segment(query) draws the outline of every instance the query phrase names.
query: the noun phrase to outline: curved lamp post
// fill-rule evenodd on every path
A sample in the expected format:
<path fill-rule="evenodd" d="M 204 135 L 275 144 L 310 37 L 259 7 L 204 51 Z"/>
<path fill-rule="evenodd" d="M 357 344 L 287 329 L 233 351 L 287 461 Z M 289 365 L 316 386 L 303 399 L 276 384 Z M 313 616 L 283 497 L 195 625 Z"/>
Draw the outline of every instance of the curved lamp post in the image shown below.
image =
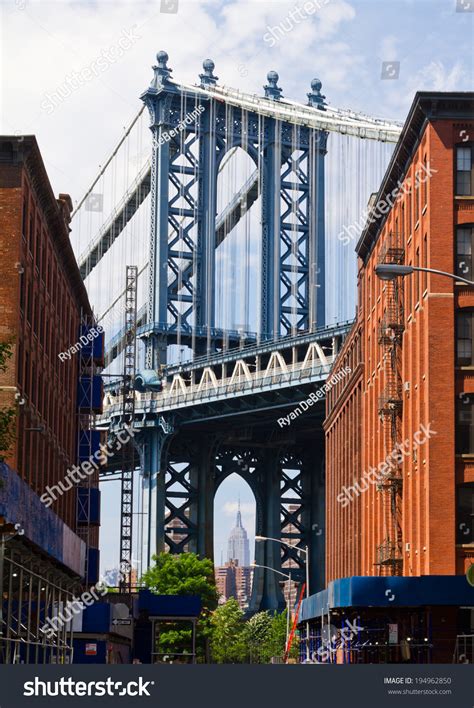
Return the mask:
<path fill-rule="evenodd" d="M 409 265 L 387 264 L 380 264 L 375 267 L 375 274 L 382 280 L 388 281 L 400 276 L 403 277 L 407 275 L 410 275 L 415 272 L 427 272 L 443 276 L 474 286 L 474 281 L 469 280 L 455 274 L 435 269 Z"/>

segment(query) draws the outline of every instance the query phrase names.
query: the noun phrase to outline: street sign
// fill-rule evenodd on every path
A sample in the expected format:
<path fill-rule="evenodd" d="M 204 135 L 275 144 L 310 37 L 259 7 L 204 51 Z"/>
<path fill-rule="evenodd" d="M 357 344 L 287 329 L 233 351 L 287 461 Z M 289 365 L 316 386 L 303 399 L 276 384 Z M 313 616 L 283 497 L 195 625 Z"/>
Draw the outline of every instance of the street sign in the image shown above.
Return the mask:
<path fill-rule="evenodd" d="M 129 619 L 115 619 L 112 621 L 112 625 L 116 626 L 119 625 L 131 625 L 131 618 L 127 618 Z"/>

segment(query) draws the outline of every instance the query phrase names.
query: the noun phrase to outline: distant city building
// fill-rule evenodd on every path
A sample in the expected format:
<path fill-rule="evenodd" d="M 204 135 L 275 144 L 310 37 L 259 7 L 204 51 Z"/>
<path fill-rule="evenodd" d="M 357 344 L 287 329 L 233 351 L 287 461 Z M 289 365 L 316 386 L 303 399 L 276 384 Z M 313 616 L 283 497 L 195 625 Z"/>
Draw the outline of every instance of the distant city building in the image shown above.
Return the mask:
<path fill-rule="evenodd" d="M 242 521 L 240 507 L 240 502 L 239 502 L 235 527 L 231 531 L 228 541 L 228 546 L 227 561 L 236 560 L 241 567 L 250 567 L 250 559 L 249 542 L 247 532 L 243 526 Z"/>
<path fill-rule="evenodd" d="M 216 585 L 220 596 L 219 602 L 222 604 L 232 597 L 236 599 L 242 609 L 246 609 L 249 604 L 252 584 L 253 570 L 250 566 L 250 551 L 247 530 L 243 527 L 239 501 L 235 527 L 231 530 L 228 541 L 227 561 L 225 565 L 217 566 L 215 570 Z"/>
<path fill-rule="evenodd" d="M 252 584 L 253 569 L 249 567 L 241 567 L 236 560 L 230 560 L 223 566 L 216 567 L 215 571 L 216 583 L 217 588 L 220 595 L 220 604 L 224 604 L 228 599 L 232 597 L 236 599 L 242 609 L 247 609 L 249 604 Z"/>

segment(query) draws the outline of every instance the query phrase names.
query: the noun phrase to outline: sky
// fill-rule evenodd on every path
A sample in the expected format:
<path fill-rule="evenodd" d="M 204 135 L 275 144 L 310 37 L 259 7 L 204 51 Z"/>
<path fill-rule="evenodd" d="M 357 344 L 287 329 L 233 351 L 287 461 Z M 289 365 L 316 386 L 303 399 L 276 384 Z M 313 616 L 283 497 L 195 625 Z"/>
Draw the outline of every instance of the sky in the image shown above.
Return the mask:
<path fill-rule="evenodd" d="M 1 7 L 2 54 L 1 130 L 3 134 L 35 134 L 55 193 L 69 193 L 77 203 L 141 105 L 139 96 L 150 83 L 156 51 L 167 50 L 174 79 L 195 84 L 205 58 L 213 58 L 218 82 L 262 95 L 267 73 L 271 68 L 279 72 L 279 83 L 286 97 L 305 102 L 312 78 L 319 77 L 329 104 L 395 120 L 404 120 L 416 90 L 473 90 L 473 34 L 474 0 L 352 0 L 276 0 L 272 2 L 253 0 L 149 0 L 145 2 L 112 0 L 85 2 L 22 0 L 3 0 Z M 240 494 L 247 531 L 254 537 L 253 495 L 244 483 L 231 478 L 216 496 L 216 559 L 218 563 L 235 519 L 237 500 Z M 117 564 L 118 548 L 117 530 L 118 484 L 104 485 L 102 517 L 102 568 L 111 568 Z M 65 90 L 66 83 L 79 73 L 82 83 Z"/>

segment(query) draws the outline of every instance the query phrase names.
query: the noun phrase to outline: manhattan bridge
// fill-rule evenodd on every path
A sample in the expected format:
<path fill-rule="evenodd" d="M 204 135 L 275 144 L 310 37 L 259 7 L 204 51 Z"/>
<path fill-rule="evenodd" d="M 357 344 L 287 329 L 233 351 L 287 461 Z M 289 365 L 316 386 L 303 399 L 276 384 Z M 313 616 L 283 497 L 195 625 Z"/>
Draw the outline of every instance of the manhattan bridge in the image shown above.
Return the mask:
<path fill-rule="evenodd" d="M 117 513 L 117 530 L 120 522 L 120 561 L 138 560 L 138 573 L 146 570 L 154 553 L 191 551 L 213 559 L 213 520 L 215 491 L 230 474 L 237 473 L 248 483 L 256 500 L 256 534 L 283 541 L 256 544 L 255 562 L 276 569 L 292 567 L 292 578 L 303 583 L 308 556 L 311 593 L 324 587 L 324 397 L 288 426 L 277 423 L 323 385 L 355 314 L 355 226 L 372 193 L 377 190 L 401 131 L 401 125 L 329 106 L 318 78 L 308 82 L 309 92 L 302 103 L 284 97 L 277 72 L 269 71 L 262 95 L 246 93 L 220 84 L 213 61 L 205 60 L 198 82 L 190 86 L 175 79 L 165 51 L 159 51 L 150 86 L 141 96 L 142 105 L 73 213 L 72 238 L 80 269 L 98 320 L 106 332 L 104 381 L 105 407 L 96 424 L 111 440 L 128 424 L 134 439 L 108 462 L 101 479 L 121 479 L 121 501 Z M 250 610 L 282 607 L 283 598 L 276 575 L 256 568 Z M 349 246 L 340 233 L 352 234 Z"/>

